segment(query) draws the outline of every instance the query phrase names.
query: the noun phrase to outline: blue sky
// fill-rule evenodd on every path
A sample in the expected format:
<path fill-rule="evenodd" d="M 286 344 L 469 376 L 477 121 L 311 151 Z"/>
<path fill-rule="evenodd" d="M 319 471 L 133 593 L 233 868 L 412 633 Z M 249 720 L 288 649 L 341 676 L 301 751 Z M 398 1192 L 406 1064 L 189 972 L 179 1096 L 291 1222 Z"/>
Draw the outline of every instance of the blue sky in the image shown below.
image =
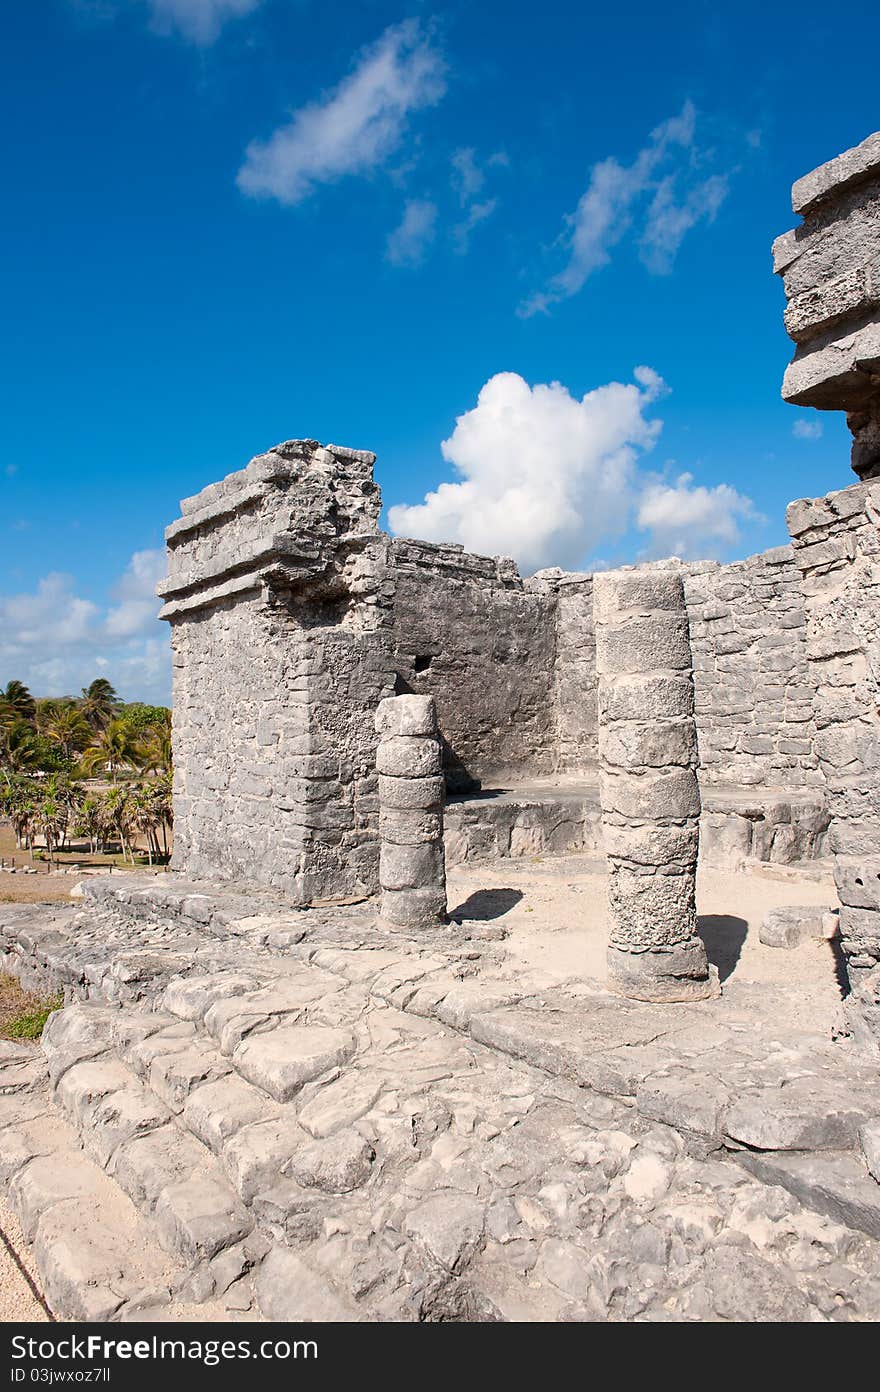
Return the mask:
<path fill-rule="evenodd" d="M 394 529 L 517 556 L 525 570 L 555 562 L 574 569 L 667 553 L 732 558 L 785 541 L 784 503 L 853 482 L 843 418 L 784 406 L 778 390 L 791 347 L 782 327 L 783 289 L 770 270 L 770 241 L 792 225 L 791 181 L 877 129 L 877 5 L 855 2 L 841 19 L 826 3 L 589 5 L 333 3 L 298 0 L 15 0 L 4 7 L 0 92 L 6 141 L 7 215 L 2 222 L 3 430 L 0 452 L 0 683 L 23 676 L 40 695 L 74 691 L 102 671 L 131 699 L 168 697 L 167 631 L 153 619 L 163 529 L 184 497 L 281 439 L 304 435 L 372 450 Z"/>

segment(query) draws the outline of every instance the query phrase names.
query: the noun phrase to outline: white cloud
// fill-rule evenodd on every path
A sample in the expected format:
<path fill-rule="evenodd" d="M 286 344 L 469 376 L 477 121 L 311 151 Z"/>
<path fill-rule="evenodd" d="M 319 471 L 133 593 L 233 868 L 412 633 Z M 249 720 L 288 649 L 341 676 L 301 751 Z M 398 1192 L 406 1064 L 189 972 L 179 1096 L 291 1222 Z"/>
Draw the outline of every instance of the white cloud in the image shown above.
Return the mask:
<path fill-rule="evenodd" d="M 823 425 L 820 419 L 797 418 L 792 427 L 792 433 L 795 438 L 801 440 L 818 440 L 823 435 Z"/>
<path fill-rule="evenodd" d="M 166 573 L 166 559 L 163 551 L 156 549 L 135 552 L 124 575 L 114 588 L 113 595 L 119 602 L 108 610 L 104 622 L 105 631 L 110 638 L 126 638 L 148 631 L 152 626 L 157 611 L 156 586 Z"/>
<path fill-rule="evenodd" d="M 566 250 L 567 262 L 543 289 L 521 304 L 519 313 L 526 318 L 578 293 L 591 275 L 609 263 L 612 250 L 632 229 L 642 226 L 639 241 L 641 259 L 650 272 L 667 273 L 686 233 L 701 220 L 712 221 L 728 192 L 728 175 L 717 173 L 702 177 L 709 156 L 696 145 L 696 109 L 687 101 L 680 114 L 657 126 L 631 164 L 624 165 L 612 156 L 593 165 L 587 187 L 573 214 L 568 216 L 559 243 Z"/>
<path fill-rule="evenodd" d="M 648 481 L 642 491 L 636 514 L 636 524 L 639 529 L 650 533 L 650 543 L 642 555 L 657 557 L 677 556 L 683 559 L 701 559 L 712 558 L 736 545 L 740 538 L 739 522 L 743 520 L 761 520 L 751 500 L 724 483 L 711 487 L 693 485 L 692 475 L 683 472 L 672 485 L 660 479 Z"/>
<path fill-rule="evenodd" d="M 376 43 L 361 52 L 354 69 L 332 92 L 298 110 L 265 141 L 252 141 L 236 180 L 243 193 L 256 197 L 272 197 L 289 206 L 300 202 L 314 192 L 317 186 L 348 176 L 365 175 L 381 165 L 399 146 L 412 113 L 436 104 L 445 92 L 443 59 L 418 22 L 410 20 L 387 29 Z"/>
<path fill-rule="evenodd" d="M 225 24 L 231 19 L 243 17 L 258 8 L 263 0 L 149 0 L 154 26 L 160 33 L 179 32 L 183 37 L 200 46 L 210 45 L 216 40 Z"/>
<path fill-rule="evenodd" d="M 422 263 L 426 252 L 436 235 L 437 208 L 433 202 L 426 200 L 411 200 L 406 203 L 401 222 L 388 237 L 386 247 L 386 259 L 396 266 L 416 267 Z"/>
<path fill-rule="evenodd" d="M 473 147 L 465 147 L 455 150 L 451 156 L 452 174 L 452 187 L 463 213 L 462 217 L 452 228 L 453 245 L 457 253 L 464 254 L 468 249 L 471 233 L 494 213 L 498 205 L 497 197 L 479 198 L 487 182 L 487 171 L 496 168 L 508 168 L 509 161 L 505 151 L 496 151 L 480 165 Z"/>
<path fill-rule="evenodd" d="M 637 456 L 654 445 L 661 423 L 646 418 L 646 409 L 662 391 L 662 380 L 649 369 L 640 370 L 635 384 L 610 383 L 576 399 L 559 383 L 531 386 L 515 372 L 494 375 L 480 391 L 476 407 L 458 418 L 454 432 L 442 445 L 442 453 L 461 477 L 459 482 L 443 483 L 417 506 L 397 505 L 388 511 L 393 532 L 432 541 L 457 541 L 473 552 L 510 554 L 528 571 L 552 564 L 579 566 L 598 542 L 624 532 L 632 505 Z"/>
<path fill-rule="evenodd" d="M 576 399 L 560 382 L 532 387 L 516 373 L 497 373 L 481 389 L 476 406 L 458 418 L 452 436 L 441 445 L 443 456 L 456 470 L 458 481 L 441 484 L 418 505 L 399 504 L 388 509 L 393 533 L 425 540 L 458 542 L 476 553 L 511 555 L 525 574 L 545 566 L 582 567 L 598 548 L 621 537 L 632 524 L 649 535 L 643 556 L 678 555 L 685 559 L 716 555 L 737 544 L 742 520 L 760 520 L 750 500 L 728 485 L 696 486 L 688 473 L 671 483 L 638 467 L 641 457 L 653 448 L 663 423 L 648 416 L 648 410 L 667 390 L 662 378 L 650 367 L 638 367 L 632 384 L 609 383 Z"/>
<path fill-rule="evenodd" d="M 135 552 L 126 570 L 111 591 L 113 603 L 103 606 L 77 596 L 72 577 L 55 571 L 42 579 L 33 593 L 0 597 L 0 685 L 15 677 L 25 682 L 37 696 L 75 694 L 98 674 L 108 676 L 124 698 L 169 701 L 170 659 L 168 638 L 156 621 L 159 603 L 154 594 L 155 585 L 164 572 L 164 553 L 158 549 Z"/>

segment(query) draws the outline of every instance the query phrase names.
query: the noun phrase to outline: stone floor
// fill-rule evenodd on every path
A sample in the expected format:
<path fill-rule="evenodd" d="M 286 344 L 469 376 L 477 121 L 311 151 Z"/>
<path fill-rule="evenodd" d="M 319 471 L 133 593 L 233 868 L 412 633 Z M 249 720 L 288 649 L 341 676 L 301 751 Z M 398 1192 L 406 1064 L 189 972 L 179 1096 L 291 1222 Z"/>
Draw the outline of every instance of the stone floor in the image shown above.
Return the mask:
<path fill-rule="evenodd" d="M 833 949 L 823 942 L 784 952 L 753 940 L 761 907 L 833 901 L 823 868 L 700 878 L 703 930 L 725 978 L 721 1000 L 686 1006 L 641 1005 L 610 995 L 601 982 L 603 875 L 596 863 L 575 859 L 460 868 L 450 876 L 450 899 L 460 922 L 413 939 L 377 929 L 370 905 L 302 913 L 266 895 L 126 876 L 88 882 L 82 904 L 70 909 L 0 908 L 0 934 L 11 964 L 29 984 L 63 981 L 74 1003 L 51 1018 L 41 1052 L 10 1045 L 0 1071 L 0 1176 L 55 1315 L 95 1319 L 182 1318 L 197 1305 L 200 1319 L 533 1320 L 874 1320 L 880 1315 L 880 1186 L 868 1171 L 862 1139 L 880 1113 L 877 1068 L 829 1033 L 839 993 Z"/>

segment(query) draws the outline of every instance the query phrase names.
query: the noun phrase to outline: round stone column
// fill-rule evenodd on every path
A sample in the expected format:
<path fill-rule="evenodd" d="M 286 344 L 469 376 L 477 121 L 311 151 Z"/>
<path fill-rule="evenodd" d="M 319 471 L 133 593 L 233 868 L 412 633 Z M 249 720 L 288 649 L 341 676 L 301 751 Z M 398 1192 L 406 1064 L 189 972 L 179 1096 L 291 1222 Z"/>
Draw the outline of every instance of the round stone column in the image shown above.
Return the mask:
<path fill-rule="evenodd" d="M 381 919 L 395 927 L 417 929 L 445 923 L 447 910 L 443 832 L 444 781 L 434 699 L 430 696 L 404 695 L 382 699 L 376 712 L 376 730 L 380 737 L 376 760 L 379 800 Z"/>
<path fill-rule="evenodd" d="M 691 647 L 681 574 L 672 570 L 596 573 L 593 590 L 598 682 L 600 785 L 604 844 L 609 864 L 611 929 L 608 953 L 609 985 L 621 994 L 646 1002 L 701 1000 L 719 993 L 717 971 L 708 965 L 705 948 L 696 931 L 695 883 L 698 851 L 700 803 Z"/>

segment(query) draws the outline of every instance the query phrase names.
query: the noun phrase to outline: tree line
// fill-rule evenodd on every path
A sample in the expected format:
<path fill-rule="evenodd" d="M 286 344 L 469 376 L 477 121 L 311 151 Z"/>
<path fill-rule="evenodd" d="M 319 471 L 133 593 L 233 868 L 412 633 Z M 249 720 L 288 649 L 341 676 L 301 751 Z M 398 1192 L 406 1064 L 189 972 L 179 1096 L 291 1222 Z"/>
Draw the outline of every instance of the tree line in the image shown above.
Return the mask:
<path fill-rule="evenodd" d="M 145 842 L 149 863 L 169 857 L 172 822 L 172 793 L 171 712 L 167 708 L 139 703 L 123 704 L 108 679 L 97 678 L 77 698 L 35 698 L 23 683 L 13 679 L 0 692 L 0 814 L 11 821 L 18 846 L 33 853 L 37 836 L 43 838 L 50 863 L 74 836 L 87 837 L 92 852 L 106 852 L 109 843 L 117 842 L 124 857 L 134 863 L 137 838 Z M 101 790 L 83 785 L 85 779 L 106 779 L 111 785 Z"/>

